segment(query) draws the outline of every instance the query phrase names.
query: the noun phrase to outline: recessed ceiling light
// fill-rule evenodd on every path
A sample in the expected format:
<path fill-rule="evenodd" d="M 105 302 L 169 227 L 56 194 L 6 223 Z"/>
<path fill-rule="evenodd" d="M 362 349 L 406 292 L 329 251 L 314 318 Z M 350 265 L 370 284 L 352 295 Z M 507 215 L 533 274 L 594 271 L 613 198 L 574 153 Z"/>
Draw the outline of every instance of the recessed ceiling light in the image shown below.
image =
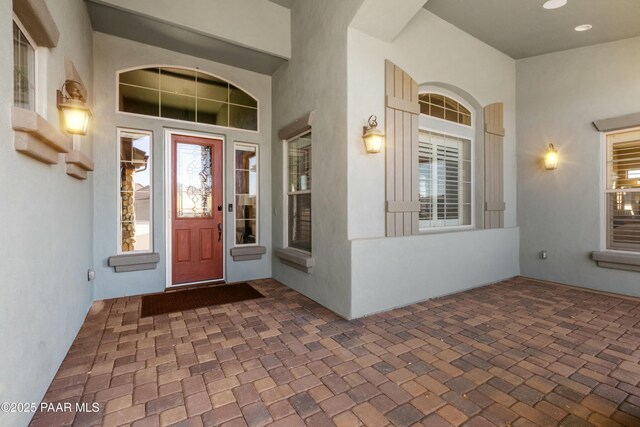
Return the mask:
<path fill-rule="evenodd" d="M 588 24 L 582 24 L 584 25 L 579 25 L 574 28 L 575 31 L 580 32 L 588 31 L 588 30 L 592 29 L 592 25 Z"/>
<path fill-rule="evenodd" d="M 567 0 L 548 0 L 543 4 L 543 8 L 548 9 L 554 9 L 559 8 L 566 5 L 567 4 Z"/>

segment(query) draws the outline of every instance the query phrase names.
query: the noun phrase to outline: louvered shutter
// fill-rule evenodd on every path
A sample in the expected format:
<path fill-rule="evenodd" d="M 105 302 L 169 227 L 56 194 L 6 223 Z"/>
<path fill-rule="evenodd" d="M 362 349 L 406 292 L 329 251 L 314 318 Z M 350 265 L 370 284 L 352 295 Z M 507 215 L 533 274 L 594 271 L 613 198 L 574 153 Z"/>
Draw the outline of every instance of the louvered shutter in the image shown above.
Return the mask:
<path fill-rule="evenodd" d="M 503 139 L 505 135 L 503 113 L 503 103 L 494 103 L 484 108 L 485 151 L 484 155 L 485 159 L 485 205 L 484 226 L 488 229 L 504 227 L 504 212 L 505 208 L 504 195 L 503 145 Z"/>
<path fill-rule="evenodd" d="M 419 113 L 418 92 L 418 85 L 407 73 L 389 61 L 386 61 L 386 85 L 385 90 L 386 120 L 386 142 L 385 146 L 386 160 L 386 236 L 400 236 L 418 234 L 418 216 L 420 208 L 418 193 L 418 117 Z"/>

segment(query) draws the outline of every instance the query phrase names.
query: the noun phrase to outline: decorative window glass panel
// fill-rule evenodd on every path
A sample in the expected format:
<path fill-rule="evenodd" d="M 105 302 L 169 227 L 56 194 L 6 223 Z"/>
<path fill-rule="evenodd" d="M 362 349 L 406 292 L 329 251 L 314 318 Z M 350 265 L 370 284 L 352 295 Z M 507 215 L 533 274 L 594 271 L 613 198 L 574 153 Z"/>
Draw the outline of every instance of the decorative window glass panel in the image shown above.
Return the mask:
<path fill-rule="evenodd" d="M 225 103 L 203 99 L 198 101 L 197 119 L 199 123 L 203 123 L 228 127 L 228 113 L 229 105 Z"/>
<path fill-rule="evenodd" d="M 180 218 L 199 218 L 212 216 L 212 146 L 178 143 L 176 149 L 176 170 L 181 172 L 176 177 L 176 205 L 177 209 L 176 216 Z"/>
<path fill-rule="evenodd" d="M 197 91 L 199 99 L 206 99 L 227 102 L 229 98 L 229 83 L 215 77 L 204 74 L 198 74 L 197 79 Z"/>
<path fill-rule="evenodd" d="M 174 68 L 162 68 L 160 71 L 160 90 L 163 92 L 186 95 L 194 97 L 196 96 L 196 72 L 191 70 Z"/>
<path fill-rule="evenodd" d="M 449 121 L 467 126 L 471 126 L 471 111 L 458 102 L 444 95 L 432 93 L 419 94 L 419 102 L 421 114 Z"/>
<path fill-rule="evenodd" d="M 150 89 L 159 89 L 160 79 L 160 68 L 148 68 L 146 69 L 142 69 L 125 72 L 120 74 L 120 83 L 132 86 L 142 87 Z"/>
<path fill-rule="evenodd" d="M 258 182 L 259 178 L 258 163 L 258 146 L 247 144 L 236 144 L 235 149 L 235 225 L 236 245 L 250 245 L 258 243 Z"/>
<path fill-rule="evenodd" d="M 454 137 L 438 133 L 425 131 L 420 133 L 419 150 L 419 190 L 420 210 L 419 214 L 420 228 L 427 228 L 451 226 L 462 226 L 471 225 L 472 198 L 471 171 L 471 141 L 467 139 Z"/>
<path fill-rule="evenodd" d="M 123 129 L 118 129 L 119 151 L 120 227 L 120 252 L 152 251 L 152 134 L 148 132 Z"/>
<path fill-rule="evenodd" d="M 289 247 L 299 249 L 310 253 L 312 248 L 311 231 L 311 193 L 305 194 L 290 194 L 288 202 L 288 216 L 289 220 L 288 229 L 288 235 Z"/>
<path fill-rule="evenodd" d="M 258 127 L 258 101 L 249 94 L 235 86 L 219 78 L 195 70 L 173 67 L 153 67 L 122 72 L 118 74 L 119 84 L 119 111 L 124 112 L 227 127 L 256 131 Z"/>
<path fill-rule="evenodd" d="M 640 130 L 619 132 L 607 135 L 606 189 L 605 200 L 607 221 L 606 225 L 607 233 L 607 249 L 634 251 L 640 251 Z"/>
<path fill-rule="evenodd" d="M 287 155 L 286 171 L 287 175 L 287 202 L 288 206 L 287 213 L 288 246 L 307 252 L 311 252 L 312 244 L 312 238 L 311 219 L 312 215 L 311 206 L 311 197 L 312 181 L 311 176 L 312 142 L 312 136 L 310 132 L 297 138 L 288 141 L 286 145 Z"/>
<path fill-rule="evenodd" d="M 196 113 L 196 102 L 195 98 L 183 95 L 170 93 L 161 92 L 160 96 L 161 104 L 161 117 L 170 118 L 185 121 L 195 121 Z"/>
<path fill-rule="evenodd" d="M 35 49 L 27 37 L 18 24 L 14 20 L 13 25 L 13 52 L 14 74 L 14 105 L 18 107 L 34 111 L 35 109 L 35 60 Z"/>
<path fill-rule="evenodd" d="M 238 88 L 230 84 L 230 102 L 234 104 L 248 107 L 257 108 L 257 101 L 252 97 L 245 92 Z"/>
<path fill-rule="evenodd" d="M 120 111 L 123 111 L 150 116 L 159 116 L 160 94 L 157 90 L 153 90 L 141 87 L 120 84 L 119 105 Z"/>

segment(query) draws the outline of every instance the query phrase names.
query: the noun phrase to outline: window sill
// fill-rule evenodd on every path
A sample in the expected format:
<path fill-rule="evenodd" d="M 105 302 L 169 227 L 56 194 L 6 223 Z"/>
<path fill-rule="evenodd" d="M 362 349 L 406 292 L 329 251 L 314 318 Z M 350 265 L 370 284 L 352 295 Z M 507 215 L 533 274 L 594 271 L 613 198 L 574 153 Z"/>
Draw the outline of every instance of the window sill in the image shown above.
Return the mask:
<path fill-rule="evenodd" d="M 598 267 L 622 270 L 640 272 L 640 254 L 636 253 L 625 253 L 605 251 L 594 251 L 591 255 L 593 261 L 595 261 Z"/>
<path fill-rule="evenodd" d="M 458 226 L 436 227 L 419 229 L 419 235 L 426 235 L 441 234 L 454 233 L 483 230 L 474 226 L 470 225 L 471 226 Z"/>
<path fill-rule="evenodd" d="M 156 265 L 160 260 L 159 253 L 141 253 L 137 254 L 126 254 L 108 257 L 108 264 L 110 267 L 114 267 L 115 272 L 127 272 L 156 269 Z"/>
<path fill-rule="evenodd" d="M 284 264 L 309 274 L 311 274 L 315 265 L 315 259 L 310 255 L 288 248 L 282 249 L 276 249 L 275 254 L 280 260 Z"/>
<path fill-rule="evenodd" d="M 240 247 L 235 247 L 230 250 L 230 253 L 234 261 L 243 261 L 261 259 L 262 255 L 266 253 L 266 247 L 262 246 L 238 246 Z"/>
<path fill-rule="evenodd" d="M 94 162 L 78 150 L 73 150 L 65 155 L 65 160 L 67 164 L 67 174 L 78 179 L 82 180 L 87 179 L 87 172 L 94 170 Z"/>
<path fill-rule="evenodd" d="M 44 118 L 33 111 L 16 107 L 12 107 L 12 127 L 15 131 L 14 136 L 14 144 L 16 151 L 20 152 L 37 160 L 47 164 L 58 164 L 58 153 L 69 153 L 72 148 L 71 139 L 65 135 Z"/>

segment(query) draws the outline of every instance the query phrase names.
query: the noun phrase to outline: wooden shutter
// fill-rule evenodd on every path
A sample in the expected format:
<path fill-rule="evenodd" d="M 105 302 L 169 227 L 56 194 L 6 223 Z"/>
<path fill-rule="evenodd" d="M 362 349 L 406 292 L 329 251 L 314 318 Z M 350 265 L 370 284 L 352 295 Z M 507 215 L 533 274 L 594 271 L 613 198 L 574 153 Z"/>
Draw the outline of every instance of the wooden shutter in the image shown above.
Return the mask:
<path fill-rule="evenodd" d="M 418 85 L 407 73 L 389 61 L 386 61 L 386 87 L 385 91 L 386 119 L 385 145 L 386 161 L 386 236 L 400 236 L 418 234 L 418 214 L 420 209 L 418 183 L 418 117 L 419 113 L 418 92 Z"/>
<path fill-rule="evenodd" d="M 503 140 L 505 133 L 504 129 L 503 108 L 503 103 L 495 103 L 484 108 L 485 151 L 484 155 L 485 159 L 485 204 L 484 227 L 488 229 L 493 228 L 500 228 L 504 227 L 504 212 L 505 208 L 504 195 L 503 149 Z"/>

